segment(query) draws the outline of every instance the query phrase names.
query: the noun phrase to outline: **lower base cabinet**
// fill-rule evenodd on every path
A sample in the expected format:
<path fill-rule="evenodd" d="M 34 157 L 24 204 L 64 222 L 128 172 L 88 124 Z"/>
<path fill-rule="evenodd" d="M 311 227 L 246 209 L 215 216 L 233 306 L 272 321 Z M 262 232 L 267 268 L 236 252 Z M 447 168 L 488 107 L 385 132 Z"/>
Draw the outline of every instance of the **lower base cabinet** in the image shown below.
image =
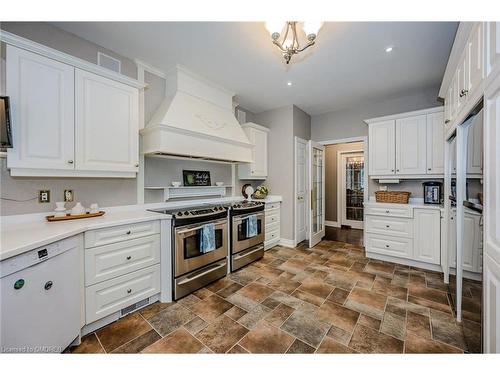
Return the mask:
<path fill-rule="evenodd" d="M 265 251 L 279 244 L 280 238 L 280 202 L 275 203 L 270 203 L 265 205 L 265 240 L 264 245 Z"/>
<path fill-rule="evenodd" d="M 467 211 L 465 211 L 464 218 L 464 243 L 463 266 L 463 270 L 475 273 L 482 273 L 482 234 L 481 215 Z M 450 267 L 456 267 L 456 239 L 456 210 L 454 209 L 450 214 L 449 233 L 449 255 Z"/>
<path fill-rule="evenodd" d="M 415 208 L 409 205 L 385 204 L 368 204 L 365 217 L 365 249 L 368 257 L 380 255 L 385 259 L 389 257 L 394 257 L 394 263 L 405 259 L 409 263 L 424 267 L 428 265 L 432 268 L 440 264 L 441 218 L 440 210 L 434 207 L 424 208 Z"/>

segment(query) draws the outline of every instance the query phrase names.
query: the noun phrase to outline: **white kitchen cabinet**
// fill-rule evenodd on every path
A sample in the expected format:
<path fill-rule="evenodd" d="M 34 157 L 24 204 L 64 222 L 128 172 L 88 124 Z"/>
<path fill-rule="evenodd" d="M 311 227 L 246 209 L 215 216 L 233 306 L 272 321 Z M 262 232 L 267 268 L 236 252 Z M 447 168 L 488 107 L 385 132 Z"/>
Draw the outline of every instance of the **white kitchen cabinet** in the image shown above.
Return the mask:
<path fill-rule="evenodd" d="M 466 50 L 468 54 L 468 61 L 467 80 L 465 89 L 467 90 L 467 96 L 472 97 L 476 92 L 478 90 L 483 79 L 483 74 L 484 62 L 483 58 L 484 54 L 483 47 L 484 46 L 483 39 L 483 30 L 484 26 L 482 22 L 477 22 L 469 38 Z"/>
<path fill-rule="evenodd" d="M 280 201 L 275 203 L 265 204 L 265 236 L 264 249 L 267 250 L 279 244 L 280 238 Z"/>
<path fill-rule="evenodd" d="M 420 115 L 396 120 L 396 174 L 411 175 L 426 174 L 426 164 L 427 120 L 426 115 Z"/>
<path fill-rule="evenodd" d="M 470 272 L 479 273 L 482 271 L 482 240 L 481 242 L 482 233 L 480 223 L 482 216 L 466 211 L 464 217 L 464 244 L 463 265 L 463 269 Z M 450 266 L 454 268 L 456 267 L 456 210 L 453 210 L 450 214 L 450 218 L 448 234 L 449 242 L 449 254 Z"/>
<path fill-rule="evenodd" d="M 124 84 L 92 73 L 77 69 L 75 75 L 75 153 L 76 165 L 79 170 L 134 172 L 138 170 L 138 158 L 139 126 L 138 101 L 139 94 L 137 89 Z"/>
<path fill-rule="evenodd" d="M 427 149 L 427 174 L 444 174 L 444 145 L 443 116 L 443 112 L 438 112 L 427 115 L 427 131 L 426 129 L 427 137 L 426 145 Z"/>
<path fill-rule="evenodd" d="M 452 121 L 454 117 L 453 98 L 453 85 L 451 85 L 448 89 L 445 100 L 444 107 L 445 108 L 444 113 L 444 133 L 447 134 L 452 125 Z"/>
<path fill-rule="evenodd" d="M 440 210 L 422 209 L 414 209 L 414 252 L 413 257 L 415 260 L 438 265 L 440 264 L 440 259 L 441 225 Z"/>
<path fill-rule="evenodd" d="M 467 174 L 483 174 L 483 117 L 480 113 L 477 118 L 471 126 L 470 125 L 468 136 L 467 165 Z"/>
<path fill-rule="evenodd" d="M 11 105 L 13 148 L 8 150 L 7 168 L 74 170 L 74 67 L 7 44 L 6 54 L 6 90 L 11 100 Z"/>
<path fill-rule="evenodd" d="M 12 100 L 12 130 L 14 147 L 8 151 L 7 164 L 12 176 L 39 177 L 135 177 L 138 169 L 139 88 L 141 84 L 135 81 L 91 64 L 24 39 L 21 49 L 9 43 L 6 49 L 7 94 Z M 16 37 L 8 36 L 10 42 L 16 43 Z"/>
<path fill-rule="evenodd" d="M 267 169 L 268 161 L 268 135 L 269 129 L 254 123 L 245 123 L 242 128 L 249 139 L 250 143 L 254 145 L 252 153 L 252 162 L 250 163 L 239 164 L 238 168 L 239 178 L 242 179 L 266 179 L 268 171 Z"/>
<path fill-rule="evenodd" d="M 370 175 L 395 175 L 395 169 L 396 152 L 395 145 L 395 120 L 386 121 L 371 123 L 369 125 L 369 167 Z"/>

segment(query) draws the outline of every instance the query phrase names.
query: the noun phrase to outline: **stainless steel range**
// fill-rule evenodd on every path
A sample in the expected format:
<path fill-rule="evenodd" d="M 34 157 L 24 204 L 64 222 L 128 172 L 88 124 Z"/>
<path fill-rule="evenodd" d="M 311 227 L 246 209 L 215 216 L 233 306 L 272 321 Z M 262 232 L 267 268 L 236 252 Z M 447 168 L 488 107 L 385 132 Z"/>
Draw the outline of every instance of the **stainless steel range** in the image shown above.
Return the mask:
<path fill-rule="evenodd" d="M 231 271 L 234 271 L 254 261 L 263 257 L 264 253 L 265 222 L 264 203 L 253 201 L 244 201 L 234 203 L 231 207 Z M 249 231 L 249 226 L 253 219 L 254 225 L 253 231 Z"/>
<path fill-rule="evenodd" d="M 176 300 L 220 278 L 224 277 L 227 273 L 228 240 L 229 236 L 228 229 L 228 208 L 221 205 L 203 205 L 205 206 L 171 209 L 151 210 L 172 215 L 172 225 L 173 289 L 174 299 Z M 208 252 L 203 250 L 202 243 L 202 234 L 205 224 L 214 224 L 214 249 Z"/>

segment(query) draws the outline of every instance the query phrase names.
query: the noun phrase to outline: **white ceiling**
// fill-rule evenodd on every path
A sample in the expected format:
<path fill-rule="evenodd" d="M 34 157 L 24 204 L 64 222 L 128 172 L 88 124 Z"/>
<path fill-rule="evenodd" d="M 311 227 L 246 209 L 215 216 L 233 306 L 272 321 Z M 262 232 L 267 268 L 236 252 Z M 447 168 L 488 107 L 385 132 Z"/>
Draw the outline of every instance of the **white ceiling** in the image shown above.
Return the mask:
<path fill-rule="evenodd" d="M 201 75 L 235 92 L 239 103 L 255 113 L 291 104 L 295 104 L 312 115 L 318 114 L 354 105 L 365 100 L 392 96 L 415 89 L 438 85 L 442 78 L 458 24 L 454 22 L 350 23 L 325 23 L 318 36 L 317 43 L 298 58 L 294 58 L 289 66 L 284 65 L 277 49 L 272 44 L 263 23 L 183 22 L 55 22 L 54 25 L 130 58 L 138 58 L 164 70 L 177 63 L 181 64 Z M 386 54 L 385 49 L 389 45 L 394 46 L 393 52 Z M 286 85 L 287 81 L 294 83 L 291 87 Z"/>

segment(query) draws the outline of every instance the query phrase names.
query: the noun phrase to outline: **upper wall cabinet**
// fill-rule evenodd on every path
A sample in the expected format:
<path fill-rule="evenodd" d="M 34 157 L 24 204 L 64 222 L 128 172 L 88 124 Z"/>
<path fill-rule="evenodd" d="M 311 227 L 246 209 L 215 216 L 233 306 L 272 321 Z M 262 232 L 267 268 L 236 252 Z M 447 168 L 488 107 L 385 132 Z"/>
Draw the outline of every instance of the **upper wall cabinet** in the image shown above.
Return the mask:
<path fill-rule="evenodd" d="M 426 115 L 420 115 L 396 120 L 396 174 L 409 175 L 418 175 L 426 173 L 426 144 L 427 138 L 426 134 L 427 128 L 427 119 Z"/>
<path fill-rule="evenodd" d="M 74 68 L 70 66 L 18 48 L 7 46 L 6 64 L 7 64 L 6 90 L 11 100 L 11 107 L 13 146 L 8 155 L 8 168 L 26 168 L 35 169 L 40 168 L 64 170 L 74 170 Z"/>
<path fill-rule="evenodd" d="M 249 122 L 242 125 L 242 128 L 249 139 L 249 140 L 254 146 L 252 153 L 252 163 L 243 163 L 238 165 L 238 174 L 240 179 L 266 179 L 268 172 L 268 135 L 269 129 L 257 124 Z"/>
<path fill-rule="evenodd" d="M 369 127 L 369 175 L 373 178 L 386 177 L 411 178 L 426 177 L 426 175 L 442 175 L 444 170 L 443 127 L 443 107 L 438 107 L 430 109 L 366 120 Z"/>
<path fill-rule="evenodd" d="M 391 175 L 395 173 L 395 157 L 396 153 L 395 148 L 395 120 L 376 122 L 369 125 L 369 169 L 370 175 Z"/>
<path fill-rule="evenodd" d="M 500 72 L 500 22 L 487 22 L 484 27 L 485 27 L 486 51 L 486 74 L 488 77 L 496 75 L 496 73 Z"/>
<path fill-rule="evenodd" d="M 139 123 L 138 106 L 138 90 L 134 88 L 98 75 L 77 69 L 75 75 L 75 155 L 76 167 L 81 170 L 98 171 L 113 171 L 136 172 L 138 168 L 138 127 Z"/>
<path fill-rule="evenodd" d="M 138 165 L 139 83 L 126 77 L 122 78 L 118 74 L 105 72 L 101 75 L 89 72 L 93 70 L 98 72 L 101 68 L 61 53 L 28 41 L 24 43 L 25 49 L 7 43 L 6 56 L 6 90 L 11 99 L 13 148 L 8 150 L 7 164 L 12 176 L 71 177 L 135 177 L 138 170 Z M 37 53 L 27 51 L 32 47 Z M 116 80 L 108 77 L 115 75 Z M 80 69 L 79 65 L 89 69 Z M 42 52 L 48 52 L 45 57 Z M 74 65 L 67 63 L 74 61 Z"/>

